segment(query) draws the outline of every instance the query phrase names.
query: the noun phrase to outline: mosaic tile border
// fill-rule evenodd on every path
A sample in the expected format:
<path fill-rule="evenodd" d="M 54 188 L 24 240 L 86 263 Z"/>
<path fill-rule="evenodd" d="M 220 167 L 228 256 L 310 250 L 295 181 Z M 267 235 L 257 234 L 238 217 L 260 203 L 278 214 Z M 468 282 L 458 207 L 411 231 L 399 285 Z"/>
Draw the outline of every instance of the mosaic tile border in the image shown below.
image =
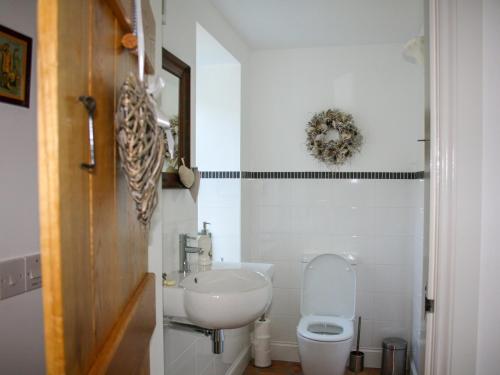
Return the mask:
<path fill-rule="evenodd" d="M 388 179 L 407 180 L 424 179 L 424 171 L 414 172 L 349 172 L 317 171 L 274 172 L 264 171 L 200 171 L 201 178 L 208 179 L 294 179 Z"/>

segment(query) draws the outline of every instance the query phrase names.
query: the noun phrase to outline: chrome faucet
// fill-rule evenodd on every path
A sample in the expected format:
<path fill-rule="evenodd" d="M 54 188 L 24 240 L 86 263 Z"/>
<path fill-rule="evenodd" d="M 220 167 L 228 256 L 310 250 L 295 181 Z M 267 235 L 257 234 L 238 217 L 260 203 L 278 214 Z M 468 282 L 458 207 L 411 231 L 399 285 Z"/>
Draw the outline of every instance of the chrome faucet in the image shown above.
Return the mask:
<path fill-rule="evenodd" d="M 185 274 L 189 273 L 191 272 L 188 260 L 187 259 L 187 253 L 194 254 L 199 253 L 203 250 L 201 248 L 197 247 L 188 246 L 188 240 L 196 240 L 196 237 L 189 236 L 188 234 L 179 234 L 179 270 Z"/>

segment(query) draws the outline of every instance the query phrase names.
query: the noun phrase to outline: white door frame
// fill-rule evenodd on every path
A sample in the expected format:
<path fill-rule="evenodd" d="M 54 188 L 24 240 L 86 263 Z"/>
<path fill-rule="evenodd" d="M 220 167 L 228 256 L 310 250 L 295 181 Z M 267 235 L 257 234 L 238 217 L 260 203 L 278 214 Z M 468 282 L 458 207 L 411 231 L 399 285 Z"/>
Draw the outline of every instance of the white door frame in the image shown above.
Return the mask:
<path fill-rule="evenodd" d="M 482 44 L 482 0 L 429 0 L 430 102 L 431 140 L 430 186 L 429 259 L 428 297 L 435 300 L 435 313 L 427 314 L 426 331 L 425 375 L 444 375 L 473 374 L 476 357 L 476 346 L 477 318 L 473 311 L 478 289 L 479 262 L 474 254 L 467 253 L 464 248 L 475 251 L 476 243 L 480 243 L 480 234 L 476 233 L 480 225 L 476 209 L 472 203 L 477 194 L 478 175 L 475 167 L 481 164 L 474 154 L 481 150 L 481 142 L 473 132 L 481 132 Z M 469 337 L 468 350 L 462 347 L 462 338 L 458 332 L 461 326 L 468 332 L 463 333 Z M 464 177 L 467 167 L 471 172 L 470 179 Z M 470 143 L 470 151 L 464 146 L 464 140 Z M 464 265 L 470 262 L 470 270 L 464 271 Z"/>
<path fill-rule="evenodd" d="M 429 78 L 431 137 L 430 176 L 429 239 L 429 267 L 428 272 L 427 295 L 429 299 L 436 300 L 436 294 L 440 295 L 439 307 L 443 306 L 447 308 L 448 304 L 442 303 L 444 296 L 437 292 L 438 286 L 443 286 L 438 280 L 437 271 L 442 262 L 446 264 L 446 255 L 445 249 L 449 248 L 449 238 L 445 229 L 450 221 L 450 200 L 449 202 L 452 167 L 451 163 L 453 150 L 449 140 L 449 124 L 446 120 L 449 115 L 447 106 L 443 105 L 442 100 L 445 95 L 441 90 L 447 87 L 444 83 L 446 76 L 440 76 L 441 49 L 447 47 L 440 44 L 440 26 L 439 0 L 429 0 L 429 65 L 430 69 Z M 446 346 L 446 341 L 440 338 L 447 338 L 446 327 L 439 327 L 439 320 L 440 314 L 445 315 L 449 313 L 438 308 L 434 313 L 426 313 L 425 375 L 437 374 L 436 370 L 441 367 L 437 353 L 442 353 Z"/>

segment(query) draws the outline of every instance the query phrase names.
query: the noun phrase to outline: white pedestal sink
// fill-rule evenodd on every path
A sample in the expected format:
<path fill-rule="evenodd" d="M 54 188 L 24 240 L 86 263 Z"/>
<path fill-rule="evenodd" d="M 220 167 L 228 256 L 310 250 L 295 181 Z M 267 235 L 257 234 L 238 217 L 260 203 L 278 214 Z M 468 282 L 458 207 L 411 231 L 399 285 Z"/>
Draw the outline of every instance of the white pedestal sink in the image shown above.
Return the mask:
<path fill-rule="evenodd" d="M 201 327 L 211 329 L 231 329 L 245 326 L 254 321 L 265 312 L 271 303 L 272 295 L 272 286 L 271 279 L 274 265 L 258 263 L 236 263 L 230 264 L 220 263 L 214 265 L 211 270 L 191 274 L 186 277 L 176 273 L 178 284 L 174 287 L 164 287 L 164 315 L 177 320 L 189 322 Z"/>

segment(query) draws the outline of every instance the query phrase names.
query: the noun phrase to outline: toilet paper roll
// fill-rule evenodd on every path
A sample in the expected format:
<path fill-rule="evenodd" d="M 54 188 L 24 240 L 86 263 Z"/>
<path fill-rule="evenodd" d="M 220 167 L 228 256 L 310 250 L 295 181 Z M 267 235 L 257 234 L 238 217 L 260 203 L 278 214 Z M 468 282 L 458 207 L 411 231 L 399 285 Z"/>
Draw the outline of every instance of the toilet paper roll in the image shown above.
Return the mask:
<path fill-rule="evenodd" d="M 254 329 L 254 338 L 269 337 L 271 336 L 271 320 L 267 317 L 264 321 L 258 320 L 255 322 Z"/>
<path fill-rule="evenodd" d="M 256 343 L 253 344 L 253 349 L 255 353 L 260 352 L 267 352 L 271 350 L 271 344 L 267 342 L 266 342 L 258 344 Z"/>
<path fill-rule="evenodd" d="M 255 352 L 260 351 L 269 351 L 271 347 L 270 346 L 270 340 L 261 340 L 263 341 L 253 342 L 253 347 Z"/>
<path fill-rule="evenodd" d="M 263 336 L 261 337 L 253 338 L 252 343 L 256 344 L 264 342 L 270 342 L 271 336 Z"/>
<path fill-rule="evenodd" d="M 256 350 L 255 353 L 254 363 L 255 367 L 270 367 L 272 363 L 271 358 L 271 351 L 269 350 L 265 351 L 263 350 L 259 350 L 261 351 Z"/>

